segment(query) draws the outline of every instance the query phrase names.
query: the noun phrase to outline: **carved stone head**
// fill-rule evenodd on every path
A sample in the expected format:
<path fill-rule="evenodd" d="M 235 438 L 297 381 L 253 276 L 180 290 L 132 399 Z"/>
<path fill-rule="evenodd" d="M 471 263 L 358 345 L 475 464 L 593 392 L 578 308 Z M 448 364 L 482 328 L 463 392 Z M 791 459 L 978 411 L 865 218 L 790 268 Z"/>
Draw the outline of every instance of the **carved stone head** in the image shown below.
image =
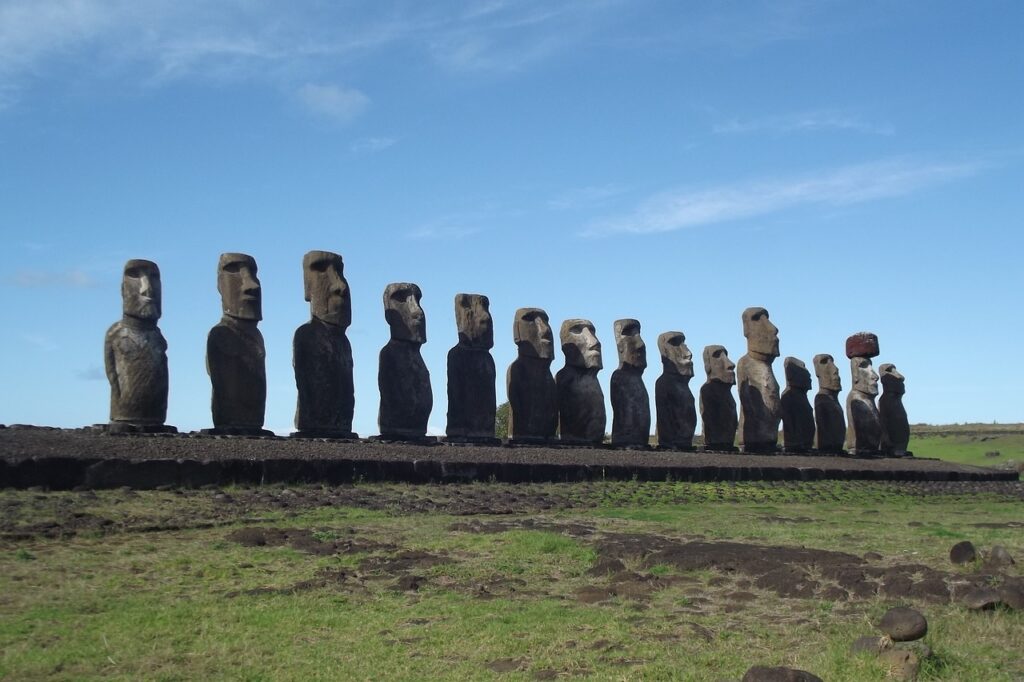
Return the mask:
<path fill-rule="evenodd" d="M 839 392 L 842 388 L 839 369 L 835 364 L 833 356 L 826 354 L 819 354 L 814 356 L 813 362 L 820 389 Z"/>
<path fill-rule="evenodd" d="M 554 358 L 553 338 L 548 316 L 544 310 L 537 308 L 521 308 L 516 311 L 513 333 L 514 341 L 518 348 L 519 355 L 525 357 L 531 357 L 549 360 Z"/>
<path fill-rule="evenodd" d="M 760 307 L 746 308 L 742 315 L 744 337 L 747 339 L 749 353 L 763 360 L 770 360 L 779 356 L 779 348 L 778 329 L 769 319 L 768 311 Z"/>
<path fill-rule="evenodd" d="M 621 319 L 614 322 L 614 331 L 620 364 L 620 368 L 629 367 L 641 370 L 647 368 L 646 347 L 640 335 L 641 325 L 637 319 Z"/>
<path fill-rule="evenodd" d="M 454 301 L 457 327 L 460 345 L 481 349 L 489 349 L 493 347 L 493 321 L 489 309 L 489 299 L 486 295 L 461 293 L 456 295 Z"/>
<path fill-rule="evenodd" d="M 224 253 L 220 256 L 218 268 L 218 290 L 221 296 L 223 313 L 227 316 L 243 320 L 258 321 L 262 319 L 261 286 L 257 274 L 257 266 L 253 257 L 239 253 Z"/>
<path fill-rule="evenodd" d="M 303 259 L 304 291 L 305 300 L 309 302 L 312 316 L 328 324 L 347 328 L 351 323 L 351 302 L 349 286 L 344 276 L 344 266 L 341 256 L 331 252 L 314 250 L 306 253 Z"/>
<path fill-rule="evenodd" d="M 589 320 L 581 319 L 571 319 L 563 322 L 560 329 L 560 341 L 567 365 L 585 369 L 601 369 L 603 365 L 601 345 L 596 336 L 595 326 Z"/>
<path fill-rule="evenodd" d="M 785 379 L 788 386 L 794 389 L 806 391 L 810 390 L 812 385 L 810 374 L 806 367 L 804 362 L 794 357 L 786 357 L 784 361 L 784 367 Z"/>
<path fill-rule="evenodd" d="M 852 384 L 852 389 L 868 395 L 878 395 L 878 384 L 879 376 L 873 369 L 871 359 L 864 357 L 855 357 L 850 359 L 851 365 L 851 370 L 853 379 Z"/>
<path fill-rule="evenodd" d="M 666 373 L 674 373 L 689 378 L 694 376 L 692 353 L 685 343 L 685 335 L 678 331 L 671 331 L 660 334 L 658 338 L 658 347 Z"/>
<path fill-rule="evenodd" d="M 150 321 L 155 321 L 160 318 L 162 311 L 162 289 L 159 269 L 156 263 L 148 260 L 134 259 L 127 261 L 124 268 L 121 291 L 123 302 L 123 315 L 129 317 Z"/>
<path fill-rule="evenodd" d="M 726 348 L 720 345 L 710 345 L 705 347 L 703 353 L 703 357 L 706 374 L 709 381 L 717 381 L 725 384 L 732 385 L 736 383 L 735 368 L 735 364 L 729 359 Z"/>
<path fill-rule="evenodd" d="M 425 314 L 420 305 L 422 294 L 418 285 L 411 283 L 390 283 L 385 289 L 383 296 L 386 320 L 390 327 L 392 340 L 404 341 L 421 344 L 426 342 L 426 331 Z"/>
<path fill-rule="evenodd" d="M 880 378 L 885 392 L 901 395 L 905 393 L 905 378 L 896 368 L 894 364 L 886 363 L 879 367 Z"/>

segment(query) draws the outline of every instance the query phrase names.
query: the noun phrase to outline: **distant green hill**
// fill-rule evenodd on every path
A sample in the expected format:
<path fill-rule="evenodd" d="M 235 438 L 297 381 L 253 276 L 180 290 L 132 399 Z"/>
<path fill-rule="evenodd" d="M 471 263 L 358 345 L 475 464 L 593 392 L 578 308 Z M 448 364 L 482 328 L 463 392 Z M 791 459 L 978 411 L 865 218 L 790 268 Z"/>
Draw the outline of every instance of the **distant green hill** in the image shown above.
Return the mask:
<path fill-rule="evenodd" d="M 1024 472 L 1024 424 L 987 424 L 975 423 L 944 425 L 916 424 L 911 426 L 910 448 L 917 456 L 930 457 L 967 464 L 1013 468 Z"/>

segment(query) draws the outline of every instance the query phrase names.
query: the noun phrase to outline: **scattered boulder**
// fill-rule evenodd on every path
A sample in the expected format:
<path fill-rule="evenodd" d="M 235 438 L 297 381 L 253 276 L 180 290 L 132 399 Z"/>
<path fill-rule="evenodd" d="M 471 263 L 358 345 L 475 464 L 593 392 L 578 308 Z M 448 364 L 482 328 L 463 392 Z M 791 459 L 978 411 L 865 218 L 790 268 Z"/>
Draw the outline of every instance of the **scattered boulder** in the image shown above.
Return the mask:
<path fill-rule="evenodd" d="M 823 682 L 823 680 L 814 674 L 801 670 L 783 667 L 752 666 L 744 675 L 741 682 Z"/>
<path fill-rule="evenodd" d="M 984 457 L 989 458 L 997 458 L 1001 456 L 1001 452 L 997 450 L 995 451 L 988 451 L 984 453 Z"/>
<path fill-rule="evenodd" d="M 1003 602 L 998 591 L 989 587 L 974 587 L 963 594 L 961 601 L 969 610 L 991 610 Z"/>
<path fill-rule="evenodd" d="M 919 639 L 927 633 L 927 621 L 921 613 L 913 609 L 905 607 L 896 607 L 885 613 L 877 626 L 894 641 L 911 641 Z"/>
<path fill-rule="evenodd" d="M 1015 561 L 1006 548 L 1000 545 L 995 545 L 985 555 L 985 562 L 986 566 L 991 568 L 1006 567 L 1014 565 Z"/>
<path fill-rule="evenodd" d="M 1000 586 L 998 591 L 1001 602 L 1006 606 L 1015 610 L 1020 610 L 1024 609 L 1024 584 L 1011 584 L 1007 583 Z"/>
<path fill-rule="evenodd" d="M 897 680 L 915 680 L 920 668 L 920 662 L 917 656 L 912 652 L 901 649 L 894 649 L 883 652 L 879 657 L 879 661 L 887 667 L 889 676 Z"/>
<path fill-rule="evenodd" d="M 876 656 L 884 651 L 892 647 L 891 641 L 888 637 L 868 636 L 863 636 L 855 640 L 850 647 L 850 654 L 868 653 Z"/>
<path fill-rule="evenodd" d="M 954 545 L 950 551 L 950 561 L 955 564 L 960 565 L 970 563 L 976 560 L 977 556 L 977 552 L 973 543 L 965 540 Z"/>

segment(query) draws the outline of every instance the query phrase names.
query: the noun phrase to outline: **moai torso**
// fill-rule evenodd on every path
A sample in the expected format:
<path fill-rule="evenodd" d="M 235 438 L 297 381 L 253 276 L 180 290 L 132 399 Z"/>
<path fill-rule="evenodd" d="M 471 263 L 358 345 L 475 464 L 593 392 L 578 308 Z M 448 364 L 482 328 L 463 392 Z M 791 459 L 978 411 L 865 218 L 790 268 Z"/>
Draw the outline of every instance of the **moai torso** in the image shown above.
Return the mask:
<path fill-rule="evenodd" d="M 450 441 L 495 442 L 496 394 L 496 369 L 490 350 L 493 345 L 493 324 L 489 309 L 489 300 L 486 296 L 475 294 L 459 294 L 454 298 L 459 341 L 449 352 L 447 358 L 448 419 L 446 433 Z"/>
<path fill-rule="evenodd" d="M 640 323 L 634 319 L 622 319 L 613 323 L 619 359 L 619 368 L 612 374 L 610 388 L 613 419 L 611 439 L 612 445 L 625 446 L 648 446 L 650 438 L 651 417 L 649 395 L 642 378 L 643 372 L 647 365 L 645 345 L 640 335 Z"/>
<path fill-rule="evenodd" d="M 905 379 L 896 369 L 894 365 L 887 363 L 879 367 L 883 391 L 878 400 L 878 408 L 882 431 L 881 449 L 887 454 L 899 457 L 906 456 L 910 437 L 910 429 L 908 417 L 903 402 L 903 396 L 905 392 Z"/>
<path fill-rule="evenodd" d="M 656 429 L 659 447 L 688 450 L 692 449 L 697 420 L 695 400 L 689 385 L 694 373 L 691 352 L 685 343 L 685 337 L 682 332 L 672 331 L 659 335 L 658 346 L 663 366 L 663 372 L 655 383 Z"/>
<path fill-rule="evenodd" d="M 743 314 L 744 334 L 748 341 L 748 353 L 738 361 L 736 371 L 740 407 L 739 428 L 741 445 L 746 452 L 773 452 L 777 450 L 779 426 L 782 414 L 779 386 L 772 369 L 772 362 L 778 355 L 778 340 L 777 329 L 769 320 L 767 311 L 762 308 L 748 308 Z"/>
<path fill-rule="evenodd" d="M 554 438 L 558 425 L 558 400 L 556 383 L 550 372 L 550 366 L 554 356 L 553 337 L 546 312 L 538 308 L 521 308 L 516 311 L 513 333 L 519 356 L 509 366 L 506 377 L 506 385 L 509 402 L 509 436 L 512 441 L 528 442 L 543 442 Z"/>
<path fill-rule="evenodd" d="M 380 393 L 378 421 L 381 437 L 386 439 L 417 440 L 425 437 L 432 405 L 432 392 L 429 373 L 420 353 L 420 347 L 426 340 L 425 317 L 420 306 L 421 292 L 417 285 L 409 283 L 392 283 L 384 291 L 385 316 L 390 325 L 392 338 L 382 349 L 379 356 L 378 384 Z"/>
<path fill-rule="evenodd" d="M 703 436 L 706 450 L 731 452 L 736 450 L 734 445 L 738 426 L 735 400 L 732 394 L 732 388 L 736 381 L 735 366 L 729 358 L 726 349 L 719 345 L 711 345 L 704 348 L 703 356 L 707 380 L 700 390 L 700 408 L 703 430 Z"/>
<path fill-rule="evenodd" d="M 842 388 L 839 370 L 830 354 L 817 354 L 813 360 L 819 386 L 819 390 L 815 397 L 814 408 L 816 431 L 816 446 L 819 452 L 834 454 L 844 453 L 844 443 L 846 436 L 846 425 L 843 408 L 838 399 L 838 395 Z"/>
<path fill-rule="evenodd" d="M 801 453 L 809 452 L 814 445 L 815 425 L 813 411 L 807 396 L 811 386 L 810 375 L 803 362 L 791 357 L 786 357 L 784 367 L 787 385 L 781 396 L 784 447 L 786 452 Z"/>
<path fill-rule="evenodd" d="M 877 337 L 873 334 L 862 332 L 847 338 L 846 351 L 851 363 L 852 387 L 846 401 L 847 417 L 847 431 L 846 448 L 853 454 L 863 456 L 878 456 L 880 448 L 882 435 L 880 416 L 875 401 L 878 391 L 878 376 L 873 370 L 871 358 L 876 357 L 879 353 Z"/>
<path fill-rule="evenodd" d="M 603 442 L 607 422 L 604 395 L 596 375 L 602 367 L 601 346 L 596 337 L 594 326 L 589 320 L 574 319 L 563 322 L 560 333 L 562 348 L 566 358 L 566 364 L 556 375 L 560 441 L 567 443 L 599 444 Z"/>

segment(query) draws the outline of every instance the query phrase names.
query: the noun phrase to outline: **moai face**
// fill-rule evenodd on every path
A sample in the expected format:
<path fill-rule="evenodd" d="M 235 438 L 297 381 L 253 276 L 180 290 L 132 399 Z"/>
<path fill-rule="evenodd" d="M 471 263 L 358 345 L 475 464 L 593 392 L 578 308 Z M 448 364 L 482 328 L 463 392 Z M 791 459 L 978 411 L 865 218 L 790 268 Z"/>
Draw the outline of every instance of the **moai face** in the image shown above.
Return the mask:
<path fill-rule="evenodd" d="M 786 382 L 789 387 L 799 390 L 807 391 L 811 389 L 811 379 L 810 374 L 805 365 L 801 360 L 793 357 L 787 357 L 784 361 L 784 369 Z"/>
<path fill-rule="evenodd" d="M 303 257 L 304 290 L 305 300 L 309 302 L 312 316 L 328 324 L 347 328 L 351 323 L 351 302 L 349 286 L 344 276 L 344 266 L 340 255 L 324 251 L 310 251 Z"/>
<path fill-rule="evenodd" d="M 877 395 L 878 391 L 878 384 L 879 376 L 873 369 L 871 359 L 863 357 L 855 357 L 851 359 L 851 369 L 853 380 L 853 389 L 868 395 Z"/>
<path fill-rule="evenodd" d="M 842 389 L 839 369 L 834 362 L 833 356 L 826 354 L 819 354 L 814 357 L 813 362 L 820 389 L 838 392 Z"/>
<path fill-rule="evenodd" d="M 560 341 L 567 365 L 585 369 L 599 369 L 603 368 L 601 345 L 596 336 L 595 326 L 588 320 L 582 319 L 571 319 L 563 322 L 560 329 Z"/>
<path fill-rule="evenodd" d="M 123 316 L 154 321 L 159 320 L 162 310 L 162 289 L 159 269 L 155 262 L 133 258 L 125 263 L 121 288 L 123 303 Z"/>
<path fill-rule="evenodd" d="M 521 308 L 517 310 L 514 326 L 514 340 L 518 348 L 519 355 L 525 357 L 531 357 L 549 360 L 554 359 L 553 336 L 546 312 L 538 308 Z"/>
<path fill-rule="evenodd" d="M 689 378 L 694 376 L 692 353 L 685 343 L 685 337 L 682 332 L 670 331 L 658 336 L 658 347 L 665 370 Z"/>
<path fill-rule="evenodd" d="M 615 338 L 621 367 L 630 367 L 640 370 L 647 368 L 646 347 L 640 335 L 641 329 L 639 321 L 632 319 L 615 320 L 614 327 Z"/>
<path fill-rule="evenodd" d="M 732 385 L 736 383 L 735 370 L 735 364 L 729 359 L 726 348 L 720 345 L 712 345 L 705 347 L 703 354 L 705 369 L 709 381 L 717 381 L 725 384 Z"/>
<path fill-rule="evenodd" d="M 487 296 L 476 294 L 460 294 L 455 295 L 455 308 L 456 320 L 460 344 L 474 348 L 483 349 L 489 349 L 493 347 L 493 322 L 489 309 L 489 300 Z"/>
<path fill-rule="evenodd" d="M 257 274 L 257 266 L 253 257 L 239 253 L 225 253 L 220 256 L 218 268 L 218 290 L 221 296 L 223 313 L 227 316 L 243 320 L 258 321 L 262 319 L 261 286 Z"/>
<path fill-rule="evenodd" d="M 742 313 L 743 332 L 748 344 L 748 352 L 766 359 L 771 359 L 779 356 L 779 348 L 778 329 L 769 319 L 768 311 L 760 307 L 752 307 L 747 309 Z"/>
<path fill-rule="evenodd" d="M 880 378 L 885 392 L 901 395 L 905 393 L 905 377 L 896 369 L 895 365 L 886 362 L 879 367 Z"/>
<path fill-rule="evenodd" d="M 383 296 L 383 300 L 385 311 L 385 317 L 391 329 L 391 339 L 421 344 L 426 342 L 425 314 L 420 305 L 422 294 L 418 285 L 411 283 L 393 283 L 386 286 Z"/>

